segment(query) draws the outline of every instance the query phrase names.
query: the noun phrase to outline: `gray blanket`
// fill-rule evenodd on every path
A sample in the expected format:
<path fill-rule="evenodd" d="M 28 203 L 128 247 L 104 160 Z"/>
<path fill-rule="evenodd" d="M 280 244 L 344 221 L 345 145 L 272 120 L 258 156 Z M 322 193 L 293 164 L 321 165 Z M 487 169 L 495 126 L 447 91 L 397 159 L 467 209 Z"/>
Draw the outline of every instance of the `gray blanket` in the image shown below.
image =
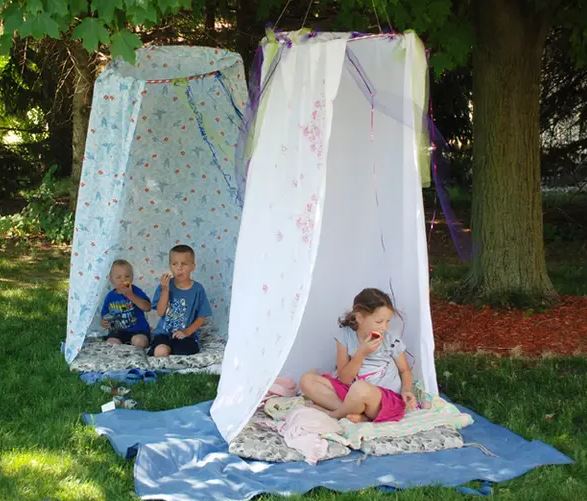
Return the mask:
<path fill-rule="evenodd" d="M 218 374 L 222 362 L 225 345 L 225 340 L 213 334 L 202 335 L 200 353 L 193 355 L 172 355 L 168 357 L 149 357 L 143 349 L 128 345 L 109 345 L 105 341 L 94 338 L 88 338 L 77 357 L 71 364 L 70 369 L 77 372 L 105 372 L 137 368 L 147 370 L 172 370 L 185 373 L 206 371 Z"/>

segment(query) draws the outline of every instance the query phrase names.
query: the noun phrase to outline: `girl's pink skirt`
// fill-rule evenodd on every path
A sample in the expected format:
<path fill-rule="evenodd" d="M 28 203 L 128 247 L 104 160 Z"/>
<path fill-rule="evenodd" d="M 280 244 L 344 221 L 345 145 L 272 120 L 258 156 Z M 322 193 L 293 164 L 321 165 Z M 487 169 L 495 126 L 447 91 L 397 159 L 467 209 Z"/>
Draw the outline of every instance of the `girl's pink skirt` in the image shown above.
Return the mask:
<path fill-rule="evenodd" d="M 382 394 L 379 411 L 373 422 L 398 421 L 405 415 L 406 406 L 401 396 L 397 393 L 389 389 L 377 386 Z M 351 386 L 342 382 L 338 379 L 327 373 L 321 375 L 326 378 L 332 385 L 339 399 L 343 402 Z"/>

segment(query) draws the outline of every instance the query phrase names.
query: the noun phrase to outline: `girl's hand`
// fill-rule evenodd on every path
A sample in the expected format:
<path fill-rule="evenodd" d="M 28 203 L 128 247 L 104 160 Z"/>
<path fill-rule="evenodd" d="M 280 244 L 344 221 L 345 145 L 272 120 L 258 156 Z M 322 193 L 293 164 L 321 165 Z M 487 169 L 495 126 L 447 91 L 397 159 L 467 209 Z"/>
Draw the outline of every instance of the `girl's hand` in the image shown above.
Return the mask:
<path fill-rule="evenodd" d="M 360 341 L 358 351 L 361 351 L 365 356 L 378 350 L 381 345 L 383 341 L 383 337 L 379 332 L 377 336 L 373 335 L 373 333 L 366 338 Z"/>
<path fill-rule="evenodd" d="M 411 411 L 416 409 L 417 407 L 417 400 L 414 394 L 410 391 L 402 391 L 401 394 L 402 399 L 406 405 L 406 410 Z"/>
<path fill-rule="evenodd" d="M 177 330 L 172 333 L 172 338 L 181 340 L 189 336 L 182 330 Z"/>
<path fill-rule="evenodd" d="M 110 329 L 110 322 L 108 320 L 102 319 L 100 323 L 101 327 L 105 329 Z"/>
<path fill-rule="evenodd" d="M 163 290 L 167 290 L 169 287 L 170 282 L 173 277 L 173 276 L 170 272 L 166 272 L 162 274 L 160 281 L 161 286 Z"/>

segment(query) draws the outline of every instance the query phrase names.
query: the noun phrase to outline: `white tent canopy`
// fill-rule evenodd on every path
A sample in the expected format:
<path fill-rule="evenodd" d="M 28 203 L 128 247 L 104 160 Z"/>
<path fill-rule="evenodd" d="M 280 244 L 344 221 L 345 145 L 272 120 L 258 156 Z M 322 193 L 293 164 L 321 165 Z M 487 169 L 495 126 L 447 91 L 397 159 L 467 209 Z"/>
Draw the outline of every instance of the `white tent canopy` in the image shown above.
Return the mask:
<path fill-rule="evenodd" d="M 222 334 L 226 335 L 234 254 L 241 213 L 235 178 L 235 149 L 246 99 L 246 87 L 242 62 L 239 54 L 219 49 L 200 47 L 152 47 L 138 50 L 136 66 L 120 61 L 112 62 L 96 80 L 75 220 L 75 230 L 72 251 L 65 358 L 69 363 L 75 358 L 87 336 L 99 330 L 101 301 L 109 288 L 108 275 L 112 260 L 119 258 L 128 259 L 134 267 L 134 282 L 151 297 L 162 273 L 168 270 L 168 250 L 178 243 L 191 245 L 196 251 L 198 267 L 194 278 L 204 285 L 211 303 L 214 322 Z"/>
<path fill-rule="evenodd" d="M 262 78 L 267 79 L 257 123 L 235 262 L 228 339 L 217 397 L 210 412 L 224 438 L 229 442 L 243 427 L 278 374 L 297 377 L 309 369 L 333 370 L 335 361 L 334 334 L 338 328 L 336 319 L 351 307 L 353 297 L 364 287 L 377 287 L 391 294 L 403 321 L 397 317 L 392 329 L 402 336 L 413 359 L 415 376 L 423 382 L 427 391 L 437 393 L 433 353 L 434 349 L 429 303 L 427 250 L 419 168 L 424 168 L 428 144 L 424 142 L 423 114 L 427 101 L 427 64 L 423 45 L 412 32 L 401 36 L 379 35 L 352 38 L 351 34 L 322 34 L 302 40 L 281 40 L 263 45 L 265 56 Z"/>

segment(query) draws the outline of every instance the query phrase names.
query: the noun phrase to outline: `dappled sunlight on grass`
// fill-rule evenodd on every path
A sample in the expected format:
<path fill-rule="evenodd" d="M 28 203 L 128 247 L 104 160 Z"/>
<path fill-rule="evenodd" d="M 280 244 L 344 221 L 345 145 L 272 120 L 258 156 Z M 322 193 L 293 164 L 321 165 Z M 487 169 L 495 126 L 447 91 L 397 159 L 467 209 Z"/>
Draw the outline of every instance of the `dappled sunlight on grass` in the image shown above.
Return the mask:
<path fill-rule="evenodd" d="M 0 288 L 12 288 L 49 287 L 63 291 L 67 290 L 67 279 L 69 271 L 69 250 L 65 248 L 53 248 L 18 246 L 12 246 L 0 249 Z"/>
<path fill-rule="evenodd" d="M 68 290 L 68 281 L 64 279 L 50 278 L 51 279 L 35 277 L 8 278 L 0 277 L 0 287 L 13 288 L 18 288 L 26 290 L 51 287 L 54 290 L 64 292 Z"/>
<path fill-rule="evenodd" d="M 133 463 L 117 456 L 107 439 L 82 423 L 81 416 L 84 412 L 100 412 L 100 405 L 112 398 L 95 385 L 83 385 L 77 374 L 71 373 L 58 348 L 65 335 L 67 296 L 68 255 L 61 250 L 34 249 L 29 257 L 23 248 L 0 252 L 0 375 L 3 393 L 0 408 L 0 501 L 138 501 L 134 493 Z M 587 372 L 587 360 L 579 357 L 532 359 L 450 354 L 437 359 L 438 378 L 443 390 L 450 397 L 531 440 L 543 440 L 572 457 L 577 463 L 563 467 L 540 468 L 512 481 L 497 484 L 495 494 L 508 499 L 585 499 L 587 491 L 587 400 L 583 398 Z M 203 374 L 159 375 L 156 383 L 138 383 L 132 386 L 132 398 L 138 401 L 140 410 L 165 410 L 214 398 L 219 377 Z M 406 490 L 391 494 L 372 489 L 348 493 L 335 493 L 326 489 L 315 489 L 302 497 L 260 496 L 261 500 L 379 500 L 400 499 L 404 501 L 464 499 L 460 493 L 448 488 L 427 487 Z M 433 289 L 459 280 L 465 269 L 461 264 L 435 266 Z M 571 264 L 557 268 L 569 285 L 574 275 Z"/>
<path fill-rule="evenodd" d="M 58 454 L 45 451 L 17 451 L 3 454 L 0 460 L 0 489 L 6 493 L 11 493 L 12 499 L 19 500 L 57 499 L 65 501 L 73 500 L 88 501 L 106 501 L 107 497 L 101 488 L 93 481 L 85 479 L 85 468 L 70 455 L 62 453 Z"/>

